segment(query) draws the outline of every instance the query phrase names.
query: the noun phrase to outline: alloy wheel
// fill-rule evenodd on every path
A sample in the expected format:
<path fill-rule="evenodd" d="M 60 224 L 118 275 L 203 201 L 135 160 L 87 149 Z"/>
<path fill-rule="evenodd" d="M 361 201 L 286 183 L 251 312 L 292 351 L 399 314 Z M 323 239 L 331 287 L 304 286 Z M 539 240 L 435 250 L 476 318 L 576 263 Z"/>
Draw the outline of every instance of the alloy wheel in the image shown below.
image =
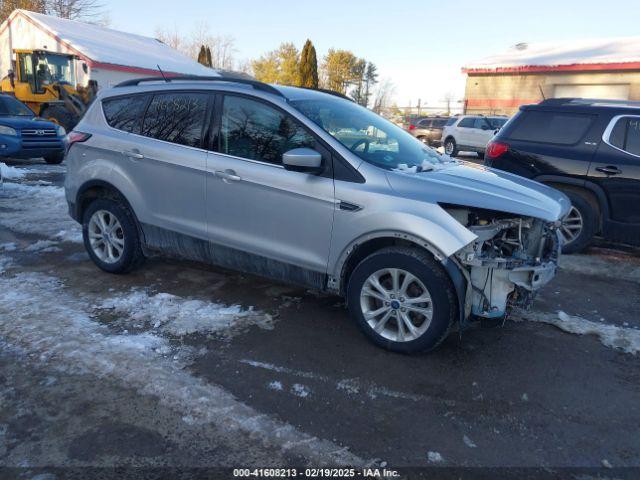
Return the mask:
<path fill-rule="evenodd" d="M 361 290 L 360 301 L 362 312 L 367 323 L 375 332 L 386 339 L 398 342 L 407 342 L 415 340 L 425 333 L 431 323 L 433 316 L 433 308 L 431 296 L 424 283 L 414 275 L 407 271 L 395 268 L 386 268 L 377 271 L 370 275 L 364 283 Z"/>
<path fill-rule="evenodd" d="M 124 251 L 125 242 L 123 229 L 117 218 L 110 212 L 106 210 L 97 210 L 91 217 L 88 224 L 88 233 L 89 241 L 92 251 L 101 261 L 111 264 L 115 263 L 121 258 Z"/>
<path fill-rule="evenodd" d="M 445 144 L 445 153 L 448 155 L 452 155 L 454 150 L 454 147 L 453 142 L 449 141 L 448 140 Z"/>
<path fill-rule="evenodd" d="M 562 221 L 560 232 L 566 245 L 576 240 L 580 235 L 584 226 L 584 220 L 579 210 L 573 206 L 572 206 L 569 212 Z"/>

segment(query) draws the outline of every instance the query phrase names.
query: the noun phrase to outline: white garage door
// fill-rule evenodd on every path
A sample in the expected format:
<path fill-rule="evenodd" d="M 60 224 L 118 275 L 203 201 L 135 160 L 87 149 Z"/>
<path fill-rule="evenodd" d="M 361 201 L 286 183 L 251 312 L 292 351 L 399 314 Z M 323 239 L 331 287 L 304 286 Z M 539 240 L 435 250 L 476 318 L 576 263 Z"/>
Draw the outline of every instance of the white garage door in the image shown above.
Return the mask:
<path fill-rule="evenodd" d="M 611 85 L 601 84 L 592 84 L 590 85 L 555 85 L 554 96 L 557 98 L 565 98 L 569 97 L 578 98 L 606 99 L 613 100 L 629 100 L 629 84 L 615 84 Z"/>

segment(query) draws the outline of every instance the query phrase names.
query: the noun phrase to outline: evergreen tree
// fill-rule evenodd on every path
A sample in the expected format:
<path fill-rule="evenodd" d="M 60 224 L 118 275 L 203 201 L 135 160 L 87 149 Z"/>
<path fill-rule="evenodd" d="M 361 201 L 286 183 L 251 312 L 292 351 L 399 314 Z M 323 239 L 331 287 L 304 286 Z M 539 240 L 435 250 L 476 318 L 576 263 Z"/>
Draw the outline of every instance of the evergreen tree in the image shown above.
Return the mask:
<path fill-rule="evenodd" d="M 378 83 L 378 77 L 377 68 L 374 63 L 368 62 L 364 79 L 364 85 L 363 100 L 362 105 L 366 107 L 369 105 L 373 86 Z"/>
<path fill-rule="evenodd" d="M 300 58 L 300 86 L 310 88 L 317 89 L 319 85 L 318 76 L 318 70 L 316 50 L 309 38 L 305 43 Z"/>
<path fill-rule="evenodd" d="M 207 63 L 207 59 L 206 46 L 202 45 L 199 52 L 197 59 L 197 62 L 203 65 L 208 66 Z"/>
<path fill-rule="evenodd" d="M 211 68 L 213 68 L 212 54 L 211 50 L 209 46 L 207 46 L 206 49 L 206 54 L 207 66 Z"/>

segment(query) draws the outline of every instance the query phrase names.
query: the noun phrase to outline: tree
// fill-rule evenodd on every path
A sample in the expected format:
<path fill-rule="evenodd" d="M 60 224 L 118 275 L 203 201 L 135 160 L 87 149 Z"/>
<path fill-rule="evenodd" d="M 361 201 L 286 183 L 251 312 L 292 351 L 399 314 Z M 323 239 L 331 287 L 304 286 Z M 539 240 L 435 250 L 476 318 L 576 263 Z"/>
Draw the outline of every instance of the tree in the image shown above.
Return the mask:
<path fill-rule="evenodd" d="M 363 104 L 366 108 L 369 105 L 373 87 L 378 83 L 378 78 L 377 67 L 371 61 L 367 64 L 364 82 Z"/>
<path fill-rule="evenodd" d="M 207 53 L 207 49 L 203 44 L 200 49 L 200 51 L 197 58 L 198 63 L 199 63 L 205 66 L 210 66 L 208 63 Z"/>
<path fill-rule="evenodd" d="M 356 59 L 352 67 L 352 82 L 354 83 L 355 87 L 351 93 L 351 96 L 355 102 L 366 107 L 367 106 L 364 95 L 364 89 L 365 75 L 367 63 L 365 59 Z"/>
<path fill-rule="evenodd" d="M 340 93 L 345 94 L 348 86 L 353 82 L 353 73 L 355 64 L 357 59 L 353 53 L 349 51 L 343 50 L 330 49 L 324 59 L 322 67 L 324 79 L 324 87 Z"/>
<path fill-rule="evenodd" d="M 47 5 L 47 13 L 66 19 L 87 21 L 93 23 L 106 23 L 105 19 L 104 4 L 98 0 L 45 0 Z"/>
<path fill-rule="evenodd" d="M 211 50 L 209 46 L 207 46 L 206 49 L 206 58 L 207 66 L 209 67 L 213 67 L 212 55 Z"/>
<path fill-rule="evenodd" d="M 33 11 L 39 13 L 46 13 L 47 7 L 45 0 L 0 0 L 0 23 L 6 20 L 15 9 L 23 9 Z"/>
<path fill-rule="evenodd" d="M 278 83 L 280 67 L 279 66 L 279 59 L 276 51 L 270 51 L 263 55 L 258 60 L 254 60 L 251 64 L 254 76 L 257 80 L 268 83 Z"/>
<path fill-rule="evenodd" d="M 374 112 L 379 114 L 383 108 L 385 108 L 389 106 L 391 102 L 395 88 L 393 84 L 390 79 L 384 79 L 377 91 L 375 99 L 373 108 Z"/>
<path fill-rule="evenodd" d="M 255 78 L 266 83 L 275 83 L 283 85 L 297 86 L 300 85 L 300 56 L 296 47 L 291 43 L 283 43 L 278 48 L 263 55 L 257 60 L 253 61 L 252 65 Z"/>
<path fill-rule="evenodd" d="M 316 50 L 309 38 L 305 43 L 300 56 L 300 86 L 310 88 L 317 89 L 319 85 L 318 76 L 318 68 Z"/>

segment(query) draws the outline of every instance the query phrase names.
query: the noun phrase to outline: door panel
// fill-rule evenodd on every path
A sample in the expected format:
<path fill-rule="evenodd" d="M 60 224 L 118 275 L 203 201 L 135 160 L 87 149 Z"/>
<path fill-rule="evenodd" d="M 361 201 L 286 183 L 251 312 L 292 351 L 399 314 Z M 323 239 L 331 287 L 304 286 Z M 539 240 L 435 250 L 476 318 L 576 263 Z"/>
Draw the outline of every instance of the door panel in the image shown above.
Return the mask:
<path fill-rule="evenodd" d="M 217 122 L 219 126 L 215 152 L 210 152 L 207 159 L 207 176 L 206 181 L 208 236 L 212 243 L 231 247 L 253 254 L 318 272 L 326 272 L 335 206 L 333 177 L 288 171 L 281 164 L 282 153 L 293 148 L 304 147 L 314 148 L 323 154 L 323 162 L 330 162 L 330 157 L 308 132 L 289 115 L 263 102 L 235 95 L 226 95 Z"/>
<path fill-rule="evenodd" d="M 604 135 L 605 140 L 601 145 L 591 164 L 589 171 L 590 179 L 602 187 L 609 201 L 611 220 L 635 226 L 640 233 L 640 117 L 624 116 L 615 118 L 611 123 Z"/>
<path fill-rule="evenodd" d="M 148 106 L 139 134 L 131 133 L 123 150 L 124 161 L 139 191 L 144 192 L 147 207 L 140 221 L 168 230 L 203 239 L 207 238 L 205 207 L 206 150 L 200 148 L 207 110 L 212 98 L 210 94 L 202 92 L 177 92 L 156 94 Z"/>

